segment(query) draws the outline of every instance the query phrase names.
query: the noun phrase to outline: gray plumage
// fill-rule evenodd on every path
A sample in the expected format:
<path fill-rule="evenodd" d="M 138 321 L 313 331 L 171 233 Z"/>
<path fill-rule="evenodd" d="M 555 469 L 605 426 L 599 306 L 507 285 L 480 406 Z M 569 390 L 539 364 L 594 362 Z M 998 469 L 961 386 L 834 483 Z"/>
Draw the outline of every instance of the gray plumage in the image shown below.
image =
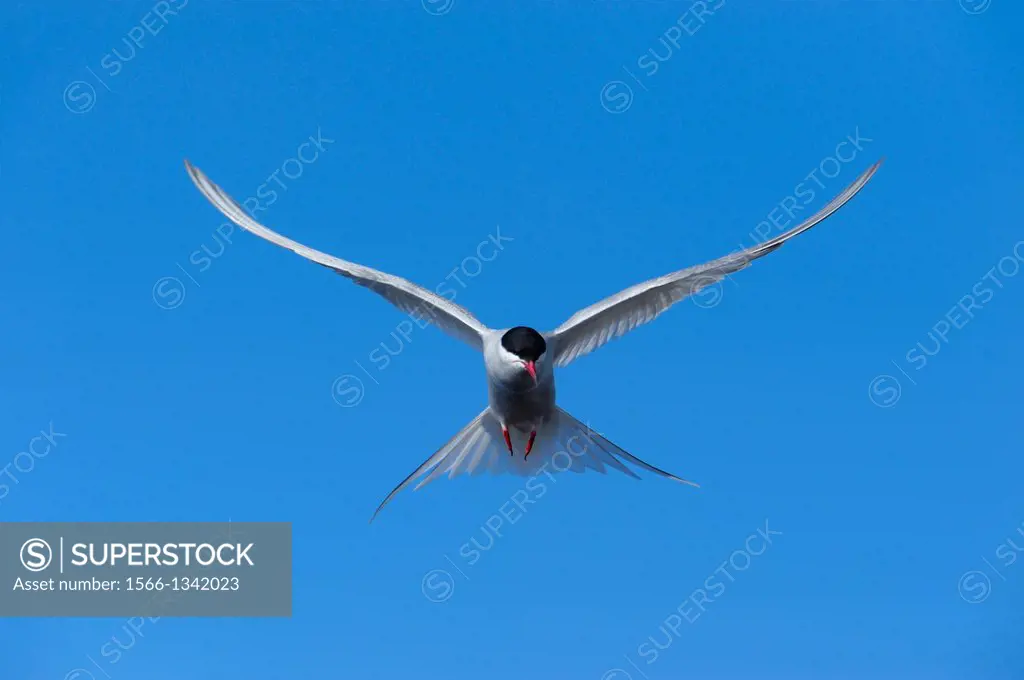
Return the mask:
<path fill-rule="evenodd" d="M 701 265 L 690 267 L 633 286 L 577 312 L 555 330 L 541 335 L 526 327 L 496 330 L 487 327 L 462 307 L 408 280 L 317 251 L 272 231 L 249 217 L 240 205 L 186 160 L 187 173 L 203 195 L 239 227 L 330 269 L 377 293 L 402 311 L 429 320 L 445 332 L 482 352 L 488 381 L 488 407 L 395 488 L 378 507 L 377 513 L 400 491 L 422 476 L 417 489 L 446 473 L 451 477 L 482 472 L 535 475 L 551 466 L 557 471 L 583 472 L 588 469 L 604 473 L 607 466 L 636 477 L 622 461 L 682 483 L 696 485 L 653 466 L 628 453 L 556 405 L 554 371 L 659 316 L 672 305 L 738 271 L 826 219 L 856 195 L 877 171 L 882 161 L 873 165 L 817 213 L 793 228 L 770 240 Z M 522 455 L 510 455 L 505 447 L 504 428 L 518 444 L 533 431 L 537 437 L 528 460 Z"/>

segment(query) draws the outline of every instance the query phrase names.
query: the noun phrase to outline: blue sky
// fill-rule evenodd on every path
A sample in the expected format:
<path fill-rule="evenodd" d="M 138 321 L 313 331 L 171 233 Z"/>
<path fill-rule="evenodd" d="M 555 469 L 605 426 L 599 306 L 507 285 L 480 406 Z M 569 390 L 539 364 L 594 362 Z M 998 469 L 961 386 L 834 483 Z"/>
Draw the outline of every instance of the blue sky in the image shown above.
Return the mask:
<path fill-rule="evenodd" d="M 121 678 L 487 677 L 492 678 L 1020 678 L 1024 527 L 1020 438 L 1024 226 L 1015 207 L 1024 177 L 1022 6 L 1009 0 L 775 1 L 642 2 L 206 2 L 156 3 L 3 3 L 2 150 L 4 265 L 0 270 L 1 440 L 0 516 L 3 521 L 293 521 L 295 610 L 292 619 L 160 619 L 132 643 L 121 619 L 0 619 L 0 676 L 6 679 Z M 636 282 L 749 246 L 799 190 L 816 209 L 882 155 L 888 160 L 866 189 L 834 218 L 724 283 L 714 297 L 689 302 L 559 373 L 559 403 L 641 458 L 703 484 L 698 491 L 658 479 L 592 475 L 558 477 L 524 512 L 508 511 L 522 478 L 463 478 L 397 497 L 372 526 L 366 522 L 383 495 L 486 405 L 480 357 L 433 329 L 414 329 L 396 351 L 401 314 L 365 290 L 247 234 L 229 231 L 183 172 L 186 156 L 238 199 L 258 198 L 263 222 L 302 243 L 436 287 L 445 281 L 486 325 L 554 328 L 578 309 Z M 45 458 L 18 457 L 36 434 L 51 427 L 63 436 Z M 489 262 L 475 260 L 478 248 L 500 231 L 502 248 Z M 396 353 L 385 368 L 369 358 L 384 342 Z M 100 652 L 115 636 L 128 647 L 116 661 Z"/>

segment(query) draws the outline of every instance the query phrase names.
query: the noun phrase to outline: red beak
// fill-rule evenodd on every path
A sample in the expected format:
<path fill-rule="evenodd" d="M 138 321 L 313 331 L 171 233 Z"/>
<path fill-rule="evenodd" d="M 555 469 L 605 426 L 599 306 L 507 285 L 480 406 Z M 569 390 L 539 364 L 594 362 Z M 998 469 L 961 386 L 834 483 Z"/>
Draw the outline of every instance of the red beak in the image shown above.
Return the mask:
<path fill-rule="evenodd" d="M 536 384 L 537 381 L 537 377 L 535 365 L 534 361 L 525 361 L 525 367 L 527 371 L 533 379 Z"/>

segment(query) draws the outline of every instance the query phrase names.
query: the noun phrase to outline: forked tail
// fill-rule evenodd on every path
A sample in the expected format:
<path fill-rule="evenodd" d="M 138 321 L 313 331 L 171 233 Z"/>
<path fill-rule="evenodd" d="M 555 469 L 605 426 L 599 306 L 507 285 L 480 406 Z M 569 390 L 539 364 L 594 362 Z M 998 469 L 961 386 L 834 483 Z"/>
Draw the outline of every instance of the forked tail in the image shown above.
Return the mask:
<path fill-rule="evenodd" d="M 483 472 L 531 476 L 548 471 L 555 473 L 568 471 L 582 473 L 589 469 L 604 474 L 607 466 L 639 480 L 639 476 L 622 462 L 698 488 L 696 483 L 678 477 L 645 462 L 629 453 L 557 406 L 552 418 L 539 429 L 529 457 L 524 456 L 526 434 L 512 430 L 514 455 L 510 455 L 505 443 L 501 425 L 489 408 L 485 409 L 446 444 L 431 456 L 390 493 L 379 506 L 370 522 L 396 494 L 421 477 L 415 489 L 419 489 L 445 474 L 451 479 L 463 474 L 476 475 Z"/>

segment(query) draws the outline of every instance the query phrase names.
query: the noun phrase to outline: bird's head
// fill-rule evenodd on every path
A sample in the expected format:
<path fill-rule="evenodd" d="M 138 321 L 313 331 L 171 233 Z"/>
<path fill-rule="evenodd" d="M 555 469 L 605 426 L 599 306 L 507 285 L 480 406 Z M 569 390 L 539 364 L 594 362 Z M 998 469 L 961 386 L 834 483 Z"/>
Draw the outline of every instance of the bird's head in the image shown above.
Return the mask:
<path fill-rule="evenodd" d="M 514 371 L 523 376 L 529 376 L 534 386 L 538 383 L 538 364 L 546 351 L 547 347 L 544 337 L 537 331 L 529 327 L 519 326 L 508 330 L 501 338 L 502 356 L 503 361 Z"/>

